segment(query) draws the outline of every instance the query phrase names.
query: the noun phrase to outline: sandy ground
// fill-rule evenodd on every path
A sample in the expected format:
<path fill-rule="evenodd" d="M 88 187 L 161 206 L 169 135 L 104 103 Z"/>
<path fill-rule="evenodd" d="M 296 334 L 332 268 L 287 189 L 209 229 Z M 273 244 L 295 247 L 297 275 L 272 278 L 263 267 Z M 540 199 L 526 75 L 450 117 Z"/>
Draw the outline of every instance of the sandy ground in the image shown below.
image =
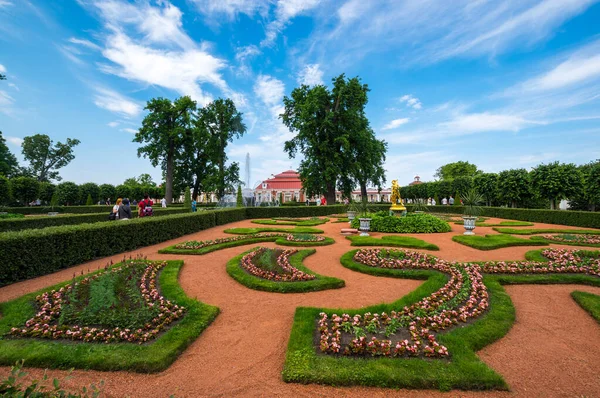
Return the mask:
<path fill-rule="evenodd" d="M 229 259 L 252 246 L 244 246 L 222 250 L 201 256 L 159 255 L 158 249 L 186 240 L 203 240 L 226 236 L 222 231 L 227 228 L 257 226 L 248 220 L 204 231 L 125 254 L 145 254 L 151 259 L 184 259 L 185 263 L 180 276 L 180 283 L 188 295 L 221 308 L 221 313 L 213 323 L 166 371 L 150 375 L 122 372 L 74 371 L 72 379 L 64 383 L 64 387 L 76 387 L 104 380 L 104 393 L 112 397 L 167 397 L 173 393 L 178 397 L 224 396 L 348 397 L 352 396 L 469 397 L 513 396 L 530 397 L 591 397 L 600 396 L 600 326 L 570 298 L 569 293 L 575 289 L 600 294 L 600 288 L 572 285 L 526 285 L 505 287 L 516 307 L 517 321 L 505 337 L 479 352 L 480 357 L 491 367 L 504 376 L 511 388 L 510 392 L 415 391 L 352 387 L 342 388 L 314 385 L 285 384 L 281 378 L 287 344 L 296 306 L 309 306 L 354 308 L 394 300 L 413 290 L 422 282 L 370 276 L 348 270 L 340 265 L 339 258 L 352 247 L 338 232 L 347 225 L 330 223 L 318 226 L 337 241 L 334 245 L 317 248 L 317 253 L 305 259 L 306 266 L 320 274 L 337 277 L 347 281 L 344 289 L 298 294 L 280 294 L 254 291 L 239 284 L 226 274 L 225 265 Z M 447 260 L 511 260 L 524 259 L 524 253 L 536 247 L 516 247 L 487 251 L 481 251 L 452 242 L 450 237 L 463 232 L 462 226 L 451 224 L 453 229 L 451 233 L 412 235 L 439 246 L 441 251 L 432 253 Z M 123 258 L 123 254 L 90 262 L 49 275 L 0 288 L 0 303 L 72 278 L 73 272 L 94 270 L 112 260 L 116 262 Z M 477 227 L 476 234 L 495 233 L 491 228 Z M 67 372 L 51 370 L 49 376 L 63 378 Z M 570 228 L 537 223 L 533 228 Z M 29 369 L 32 375 L 39 376 L 43 370 Z M 0 366 L 0 376 L 6 375 L 9 369 Z M 573 246 L 551 245 L 573 250 Z M 268 247 L 274 247 L 274 243 L 262 243 Z M 492 218 L 486 222 L 500 221 Z"/>

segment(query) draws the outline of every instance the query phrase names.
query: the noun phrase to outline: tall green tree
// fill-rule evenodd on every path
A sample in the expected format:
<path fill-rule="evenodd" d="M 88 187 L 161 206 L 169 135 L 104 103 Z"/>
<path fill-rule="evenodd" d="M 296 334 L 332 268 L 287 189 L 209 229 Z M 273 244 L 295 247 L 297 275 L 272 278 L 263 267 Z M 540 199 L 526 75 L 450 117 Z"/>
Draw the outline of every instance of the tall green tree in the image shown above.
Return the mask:
<path fill-rule="evenodd" d="M 5 140 L 2 135 L 2 131 L 0 131 L 0 174 L 5 176 L 10 177 L 18 170 L 18 163 L 16 157 L 10 151 L 7 145 Z"/>
<path fill-rule="evenodd" d="M 459 161 L 457 162 L 449 163 L 442 166 L 438 168 L 436 172 L 435 177 L 441 180 L 450 180 L 454 179 L 458 177 L 473 177 L 482 172 L 477 168 L 477 166 L 466 161 Z"/>
<path fill-rule="evenodd" d="M 473 183 L 473 178 L 470 176 L 457 176 L 452 182 L 452 187 L 454 192 L 460 194 L 466 194 L 472 189 Z M 455 194 L 455 204 L 460 204 L 459 197 L 458 199 Z"/>
<path fill-rule="evenodd" d="M 386 181 L 385 172 L 383 165 L 386 159 L 387 145 L 385 141 L 377 139 L 374 132 L 368 125 L 369 123 L 363 111 L 362 114 L 352 115 L 364 119 L 361 121 L 356 119 L 355 123 L 362 123 L 366 125 L 365 128 L 350 136 L 347 151 L 344 157 L 347 163 L 344 167 L 346 171 L 350 171 L 349 175 L 352 181 L 356 182 L 360 189 L 363 206 L 368 201 L 367 188 L 369 184 L 377 187 L 379 192 Z M 343 172 L 340 176 L 341 181 L 348 177 Z"/>
<path fill-rule="evenodd" d="M 243 207 L 244 205 L 244 203 L 242 193 L 241 185 L 238 185 L 236 199 L 236 207 Z"/>
<path fill-rule="evenodd" d="M 13 197 L 19 201 L 23 205 L 27 206 L 31 202 L 38 198 L 39 188 L 39 182 L 35 178 L 22 176 L 10 179 L 11 190 Z"/>
<path fill-rule="evenodd" d="M 230 189 L 239 183 L 239 164 L 233 163 L 228 167 L 226 167 L 227 156 L 226 153 L 226 146 L 235 139 L 243 136 L 246 131 L 246 127 L 243 121 L 242 114 L 237 110 L 234 102 L 230 99 L 218 99 L 199 110 L 199 118 L 196 127 L 201 130 L 203 129 L 208 133 L 210 149 L 209 150 L 212 162 L 216 165 L 218 172 L 215 184 L 216 193 L 218 198 L 223 198 L 226 189 Z"/>
<path fill-rule="evenodd" d="M 109 197 L 113 201 L 114 201 L 116 197 L 116 193 L 115 186 L 110 184 L 103 184 L 99 186 L 99 200 L 103 201 L 103 202 L 107 200 Z"/>
<path fill-rule="evenodd" d="M 46 182 L 41 182 L 39 185 L 39 190 L 38 197 L 42 202 L 46 203 L 46 204 L 50 202 L 55 191 L 55 187 L 52 183 Z"/>
<path fill-rule="evenodd" d="M 333 85 L 331 91 L 324 85 L 309 86 L 303 85 L 293 90 L 290 97 L 284 97 L 284 112 L 280 117 L 291 132 L 295 133 L 295 137 L 285 143 L 284 149 L 292 159 L 301 152 L 305 157 L 300 163 L 299 171 L 305 193 L 309 196 L 325 194 L 327 203 L 335 204 L 337 181 L 347 186 L 347 181 L 351 178 L 352 170 L 346 166 L 353 160 L 351 136 L 365 132 L 364 108 L 367 102 L 368 85 L 362 83 L 358 77 L 347 79 L 344 74 L 332 79 Z"/>
<path fill-rule="evenodd" d="M 70 182 L 66 181 L 68 182 L 63 182 L 57 185 L 55 193 L 56 192 L 60 205 L 64 205 L 68 206 L 77 204 L 80 200 L 80 191 L 78 186 L 74 182 Z"/>
<path fill-rule="evenodd" d="M 600 204 L 600 159 L 579 167 L 584 179 L 583 189 L 571 198 L 570 205 L 573 208 L 584 210 L 597 211 Z"/>
<path fill-rule="evenodd" d="M 8 179 L 4 176 L 0 175 L 0 206 L 6 205 L 10 200 L 11 196 L 10 187 L 10 183 Z"/>
<path fill-rule="evenodd" d="M 90 182 L 83 184 L 79 186 L 80 193 L 79 195 L 81 202 L 85 201 L 87 205 L 87 199 L 90 195 L 92 199 L 92 203 L 97 203 L 100 195 L 100 188 L 97 184 Z"/>
<path fill-rule="evenodd" d="M 505 202 L 510 204 L 514 209 L 519 204 L 531 197 L 530 184 L 531 183 L 530 176 L 526 169 L 513 169 L 500 172 L 498 176 L 498 189 L 500 194 L 500 198 Z"/>
<path fill-rule="evenodd" d="M 549 164 L 541 164 L 534 168 L 531 173 L 531 180 L 534 190 L 538 192 L 541 197 L 550 200 L 550 209 L 557 209 L 557 201 L 569 198 L 575 195 L 583 189 L 583 176 L 581 172 L 575 164 L 561 164 L 557 161 Z"/>
<path fill-rule="evenodd" d="M 165 199 L 171 204 L 173 197 L 173 184 L 176 161 L 182 151 L 185 134 L 192 128 L 192 120 L 197 104 L 187 95 L 172 102 L 168 99 L 162 98 L 156 98 L 148 101 L 145 108 L 149 113 L 142 122 L 142 126 L 135 135 L 134 142 L 146 144 L 138 148 L 138 157 L 143 156 L 148 158 L 154 167 L 161 165 L 165 179 Z"/>
<path fill-rule="evenodd" d="M 42 134 L 36 134 L 36 135 L 25 137 L 22 146 L 22 152 L 25 160 L 29 162 L 29 172 L 40 181 L 60 180 L 62 179 L 59 175 L 58 170 L 67 165 L 75 158 L 73 151 L 74 147 L 81 143 L 78 139 L 67 138 L 66 143 L 57 142 L 55 145 L 48 135 Z"/>
<path fill-rule="evenodd" d="M 487 206 L 491 206 L 493 201 L 497 198 L 498 192 L 497 186 L 498 180 L 498 175 L 494 173 L 482 173 L 474 177 L 473 185 L 477 192 L 482 195 L 485 201 Z"/>

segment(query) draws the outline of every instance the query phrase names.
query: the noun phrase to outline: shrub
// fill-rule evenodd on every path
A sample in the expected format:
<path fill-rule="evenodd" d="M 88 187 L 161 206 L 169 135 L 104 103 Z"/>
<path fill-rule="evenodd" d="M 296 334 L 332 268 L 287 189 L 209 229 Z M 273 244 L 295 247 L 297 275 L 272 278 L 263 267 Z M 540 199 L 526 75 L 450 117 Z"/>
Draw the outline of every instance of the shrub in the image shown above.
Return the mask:
<path fill-rule="evenodd" d="M 35 178 L 27 177 L 16 177 L 11 179 L 10 180 L 11 190 L 13 198 L 19 201 L 25 206 L 37 198 L 39 190 L 39 182 Z"/>
<path fill-rule="evenodd" d="M 78 204 L 80 198 L 80 194 L 79 187 L 75 183 L 71 182 L 64 182 L 57 185 L 56 190 L 60 204 L 65 205 L 71 205 Z"/>
<path fill-rule="evenodd" d="M 189 187 L 186 187 L 184 193 L 184 202 L 183 206 L 187 211 L 191 212 L 192 210 L 191 205 L 192 207 L 191 192 Z"/>
<path fill-rule="evenodd" d="M 3 205 L 9 202 L 10 198 L 10 189 L 9 180 L 5 177 L 0 175 L 0 205 Z"/>
<path fill-rule="evenodd" d="M 370 226 L 370 230 L 374 232 L 399 233 L 424 233 L 451 232 L 451 227 L 447 222 L 443 221 L 436 217 L 429 214 L 408 214 L 404 217 L 399 217 L 375 214 L 372 218 Z M 352 223 L 352 228 L 358 228 L 360 220 L 356 219 Z"/>

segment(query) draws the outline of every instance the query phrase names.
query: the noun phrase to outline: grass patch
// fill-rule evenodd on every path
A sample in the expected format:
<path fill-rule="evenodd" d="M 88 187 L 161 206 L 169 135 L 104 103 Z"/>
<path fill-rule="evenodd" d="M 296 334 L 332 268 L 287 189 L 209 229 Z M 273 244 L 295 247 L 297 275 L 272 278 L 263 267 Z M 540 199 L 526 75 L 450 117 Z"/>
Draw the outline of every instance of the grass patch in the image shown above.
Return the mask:
<path fill-rule="evenodd" d="M 581 307 L 586 311 L 600 324 L 600 296 L 591 293 L 579 291 L 574 291 L 570 293 L 572 297 L 578 304 Z"/>
<path fill-rule="evenodd" d="M 501 376 L 479 359 L 475 352 L 501 338 L 510 330 L 515 319 L 515 310 L 510 298 L 502 286 L 503 283 L 582 283 L 592 285 L 600 283 L 600 279 L 583 275 L 484 275 L 483 281 L 488 288 L 490 304 L 489 311 L 469 324 L 438 335 L 438 342 L 448 347 L 451 356 L 450 360 L 436 360 L 416 358 L 363 358 L 337 357 L 319 354 L 314 341 L 316 322 L 320 312 L 325 312 L 330 316 L 334 313 L 362 314 L 366 312 L 378 313 L 399 310 L 416 302 L 438 290 L 448 281 L 446 275 L 433 271 L 386 269 L 366 266 L 353 261 L 355 250 L 345 254 L 341 260 L 343 266 L 356 271 L 378 276 L 426 280 L 419 288 L 393 303 L 377 305 L 359 309 L 333 309 L 300 307 L 296 310 L 283 373 L 285 382 L 316 383 L 343 386 L 359 385 L 391 388 L 436 389 L 447 391 L 452 389 L 473 390 L 487 390 L 492 389 L 507 390 L 508 386 Z"/>
<path fill-rule="evenodd" d="M 254 248 L 231 259 L 227 264 L 227 273 L 234 279 L 246 287 L 257 290 L 280 293 L 296 293 L 317 291 L 331 289 L 341 288 L 345 286 L 345 282 L 341 279 L 319 275 L 307 268 L 302 263 L 303 259 L 310 255 L 315 253 L 315 249 L 305 250 L 301 250 L 290 257 L 290 264 L 301 271 L 309 274 L 316 275 L 315 279 L 309 281 L 287 282 L 281 282 L 264 279 L 250 274 L 240 267 L 240 262 L 243 256 L 258 248 Z"/>
<path fill-rule="evenodd" d="M 554 229 L 550 228 L 542 229 L 522 229 L 504 228 L 496 227 L 492 229 L 502 234 L 525 235 L 544 234 L 555 233 L 583 234 L 600 235 L 600 230 L 571 229 Z"/>
<path fill-rule="evenodd" d="M 324 224 L 330 220 L 327 218 L 322 219 L 318 218 L 306 219 L 282 218 L 275 218 L 273 219 L 266 219 L 252 220 L 252 223 L 267 225 L 284 225 L 307 226 L 314 226 Z"/>
<path fill-rule="evenodd" d="M 457 235 L 452 237 L 453 241 L 461 244 L 481 250 L 492 250 L 500 248 L 515 246 L 531 246 L 548 245 L 548 243 L 519 238 L 508 235 L 499 235 L 495 234 L 493 235 L 478 236 L 476 235 Z"/>
<path fill-rule="evenodd" d="M 522 221 L 503 221 L 499 223 L 494 223 L 476 222 L 476 226 L 487 227 L 496 227 L 517 226 L 532 226 L 535 224 L 534 223 Z M 465 223 L 462 221 L 456 221 L 455 224 L 459 225 L 463 225 Z"/>
<path fill-rule="evenodd" d="M 187 297 L 178 282 L 178 276 L 184 261 L 168 261 L 168 265 L 162 271 L 159 278 L 160 289 L 164 297 L 179 305 L 186 306 L 187 312 L 185 316 L 152 342 L 148 344 L 118 343 L 107 344 L 24 338 L 14 339 L 0 337 L 0 365 L 11 366 L 18 360 L 24 359 L 28 366 L 66 369 L 71 368 L 111 371 L 124 370 L 144 373 L 161 371 L 169 367 L 175 360 L 202 332 L 215 318 L 219 312 L 218 308 Z M 58 289 L 72 282 L 68 281 L 5 303 L 0 303 L 0 336 L 4 336 L 13 327 L 20 327 L 37 312 L 34 303 L 36 295 L 54 289 Z"/>
<path fill-rule="evenodd" d="M 234 234 L 252 234 L 266 232 L 272 232 L 295 233 L 305 233 L 320 234 L 325 231 L 319 229 L 307 227 L 284 228 L 270 227 L 258 227 L 256 228 L 231 228 L 224 231 L 225 233 Z"/>
<path fill-rule="evenodd" d="M 393 235 L 389 236 L 384 236 L 380 238 L 355 236 L 349 236 L 345 237 L 352 242 L 350 246 L 389 246 L 420 249 L 433 250 L 439 250 L 438 246 L 413 237 L 405 236 L 396 236 Z"/>

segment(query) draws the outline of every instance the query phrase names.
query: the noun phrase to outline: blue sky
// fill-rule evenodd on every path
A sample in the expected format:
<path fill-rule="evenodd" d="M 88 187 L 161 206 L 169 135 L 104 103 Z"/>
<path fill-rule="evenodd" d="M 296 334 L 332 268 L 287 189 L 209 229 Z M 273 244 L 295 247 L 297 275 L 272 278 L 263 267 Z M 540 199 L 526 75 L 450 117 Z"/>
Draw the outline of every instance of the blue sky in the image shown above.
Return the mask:
<path fill-rule="evenodd" d="M 228 148 L 230 160 L 240 161 L 243 172 L 246 152 L 251 154 L 252 183 L 298 165 L 299 159 L 289 159 L 283 151 L 283 142 L 292 136 L 276 117 L 282 111 L 282 98 L 300 84 L 327 84 L 340 73 L 359 77 L 371 87 L 367 114 L 377 135 L 390 143 L 386 165 L 388 182 L 397 177 L 403 186 L 417 174 L 430 181 L 440 164 L 466 159 L 489 173 L 557 160 L 582 164 L 600 157 L 600 3 L 592 0 L 457 0 L 452 2 L 437 0 L 344 0 L 0 0 L 0 69 L 9 79 L 0 83 L 0 129 L 20 160 L 20 140 L 29 134 L 44 133 L 59 141 L 71 136 L 83 142 L 76 149 L 76 159 L 60 172 L 66 181 L 119 184 L 126 178 L 149 172 L 159 182 L 161 173 L 145 159 L 138 159 L 132 138 L 144 115 L 143 106 L 148 99 L 159 96 L 173 99 L 187 94 L 203 105 L 218 97 L 231 97 L 243 113 L 249 133 Z"/>

